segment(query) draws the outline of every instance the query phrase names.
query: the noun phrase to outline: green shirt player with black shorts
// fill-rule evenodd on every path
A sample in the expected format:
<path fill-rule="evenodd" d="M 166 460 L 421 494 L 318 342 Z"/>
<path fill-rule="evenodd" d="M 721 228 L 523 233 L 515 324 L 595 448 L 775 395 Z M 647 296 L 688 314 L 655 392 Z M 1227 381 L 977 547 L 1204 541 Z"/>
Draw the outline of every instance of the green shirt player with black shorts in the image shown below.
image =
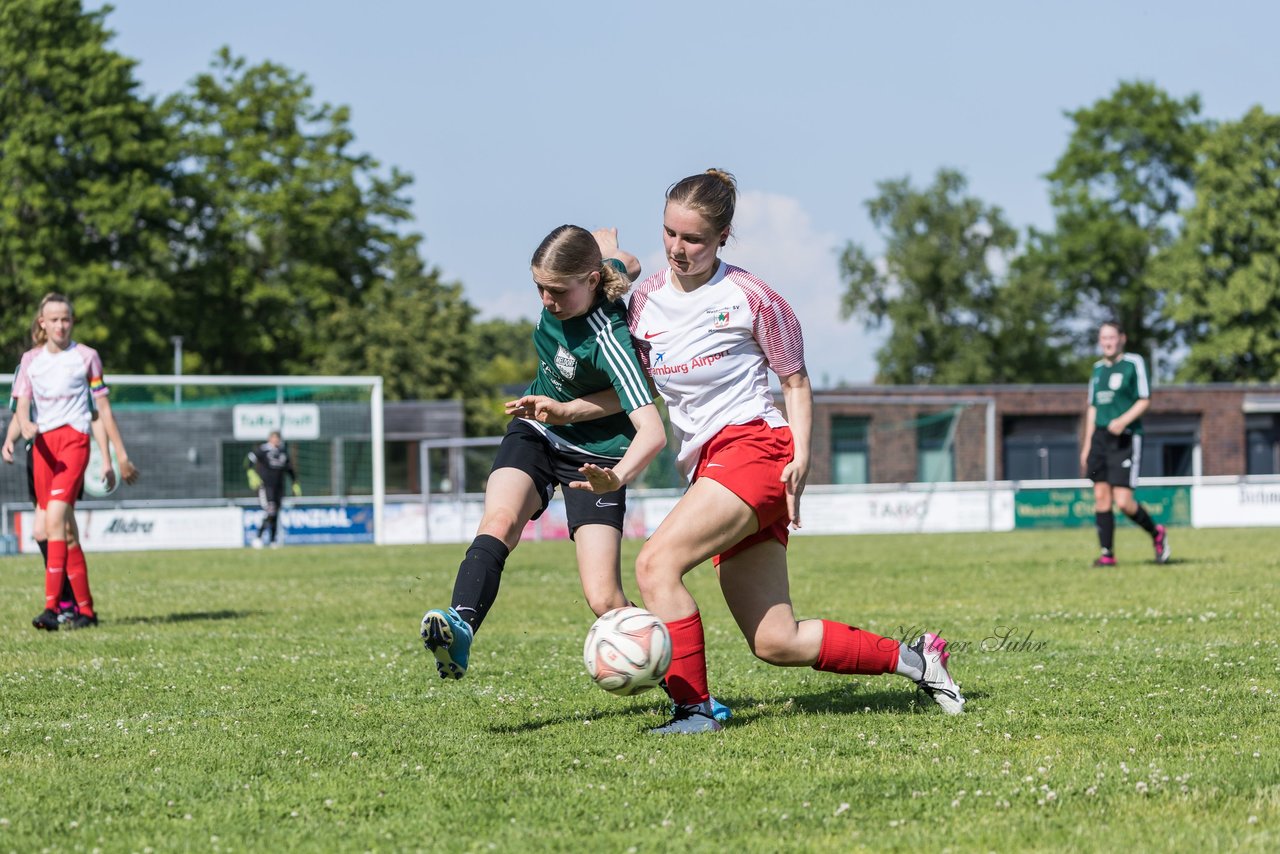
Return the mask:
<path fill-rule="evenodd" d="M 635 353 L 621 298 L 640 271 L 635 257 L 617 249 L 615 230 L 603 229 L 595 233 L 569 224 L 553 230 L 536 250 L 529 265 L 543 307 L 532 339 L 538 358 L 537 373 L 521 398 L 507 404 L 510 421 L 486 483 L 484 515 L 456 575 L 451 608 L 427 610 L 419 632 L 443 679 L 461 679 L 466 673 L 472 639 L 494 602 L 506 561 L 529 521 L 539 518 L 560 486 L 587 605 L 598 615 L 630 603 L 622 588 L 620 544 L 626 509 L 626 487 L 665 445 L 665 431 L 644 372 Z M 600 392 L 615 394 L 622 403 L 622 413 L 568 416 L 564 404 Z"/>
<path fill-rule="evenodd" d="M 1113 507 L 1117 507 L 1136 524 L 1152 536 L 1157 563 L 1165 563 L 1169 556 L 1168 536 L 1164 526 L 1156 524 L 1134 496 L 1140 469 L 1143 431 L 1141 417 L 1150 406 L 1150 388 L 1145 362 L 1140 355 L 1124 352 L 1125 337 L 1118 324 L 1109 321 L 1101 325 L 1098 339 L 1103 358 L 1095 363 L 1089 384 L 1086 423 L 1081 459 L 1086 476 L 1094 482 L 1095 515 L 1101 553 L 1093 565 L 1100 567 L 1115 567 Z"/>

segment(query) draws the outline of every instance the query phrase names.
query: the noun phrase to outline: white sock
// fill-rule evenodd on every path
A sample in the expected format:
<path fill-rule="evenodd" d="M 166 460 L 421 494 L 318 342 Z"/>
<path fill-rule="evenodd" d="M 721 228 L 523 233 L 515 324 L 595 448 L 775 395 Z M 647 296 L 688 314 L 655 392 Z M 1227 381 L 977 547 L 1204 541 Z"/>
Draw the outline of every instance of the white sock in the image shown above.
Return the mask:
<path fill-rule="evenodd" d="M 895 673 L 902 675 L 914 681 L 918 681 L 924 677 L 925 663 L 921 654 L 904 643 L 900 643 L 899 658 Z"/>

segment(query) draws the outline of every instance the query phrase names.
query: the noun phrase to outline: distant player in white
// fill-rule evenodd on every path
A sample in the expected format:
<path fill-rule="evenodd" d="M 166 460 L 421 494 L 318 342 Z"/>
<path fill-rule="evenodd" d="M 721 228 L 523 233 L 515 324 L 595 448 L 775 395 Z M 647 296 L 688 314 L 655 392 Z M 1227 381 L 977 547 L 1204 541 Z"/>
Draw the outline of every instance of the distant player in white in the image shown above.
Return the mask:
<path fill-rule="evenodd" d="M 42 555 L 42 571 L 47 571 L 48 547 L 44 509 L 37 503 L 34 476 L 34 441 L 24 441 L 29 496 L 34 506 L 32 529 L 30 533 Z M 58 602 L 58 612 L 60 623 L 70 622 L 78 614 L 73 591 L 65 574 Z M 21 436 L 20 423 L 15 416 L 10 419 L 0 456 L 8 464 L 14 464 L 16 445 Z M 109 457 L 109 439 L 92 403 L 92 394 L 85 393 L 92 410 L 92 437 L 104 457 Z M 68 549 L 75 547 L 79 541 L 79 533 L 74 514 L 67 514 L 66 539 Z M 31 323 L 31 341 L 38 345 L 45 340 L 36 315 Z M 13 396 L 21 370 L 21 365 L 15 370 L 9 405 L 10 411 L 16 414 L 18 399 Z M 38 421 L 37 408 L 33 400 L 29 416 L 34 421 Z"/>
<path fill-rule="evenodd" d="M 665 622 L 672 637 L 673 659 L 666 685 L 677 705 L 671 722 L 652 731 L 661 734 L 720 730 L 709 705 L 703 631 L 698 605 L 683 583 L 683 576 L 708 558 L 715 560 L 724 597 L 754 654 L 768 663 L 852 674 L 897 673 L 909 677 L 948 713 L 960 713 L 964 700 L 946 668 L 945 640 L 926 632 L 908 644 L 829 620 L 796 621 L 790 601 L 786 550 L 789 523 L 800 526 L 799 503 L 809 469 L 812 393 L 805 366 L 800 325 L 786 301 L 764 282 L 716 257 L 730 236 L 737 189 L 731 174 L 715 169 L 679 181 L 668 190 L 663 222 L 664 246 L 669 267 L 639 284 L 630 300 L 629 324 L 637 351 L 666 402 L 679 447 L 676 461 L 692 485 L 642 548 L 635 569 L 645 605 Z M 769 369 L 779 377 L 788 416 L 776 407 L 767 382 Z"/>
<path fill-rule="evenodd" d="M 34 442 L 34 475 L 37 506 L 45 509 L 48 549 L 44 611 L 32 621 L 37 629 L 58 630 L 57 607 L 64 572 L 70 580 L 79 613 L 69 625 L 77 629 L 97 624 L 83 552 L 78 544 L 69 548 L 66 540 L 67 522 L 80 491 L 88 461 L 92 411 L 88 396 L 92 394 L 106 433 L 114 445 L 122 479 L 131 484 L 139 476 L 127 454 L 109 404 L 101 360 L 96 350 L 71 340 L 74 313 L 67 297 L 52 293 L 43 297 L 38 315 L 40 329 L 38 346 L 23 355 L 13 395 L 17 400 L 16 416 L 23 437 Z M 103 460 L 103 480 L 113 484 L 115 476 L 109 452 Z M 37 408 L 38 422 L 31 419 L 33 401 Z"/>

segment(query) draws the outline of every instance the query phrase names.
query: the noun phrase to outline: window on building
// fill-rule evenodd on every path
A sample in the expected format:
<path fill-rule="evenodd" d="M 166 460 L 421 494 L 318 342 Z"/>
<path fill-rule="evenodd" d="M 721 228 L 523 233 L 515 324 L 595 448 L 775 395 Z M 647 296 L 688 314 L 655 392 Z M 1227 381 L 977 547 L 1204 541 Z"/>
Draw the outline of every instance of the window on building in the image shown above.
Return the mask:
<path fill-rule="evenodd" d="M 1247 470 L 1246 474 L 1280 474 L 1280 415 L 1268 413 L 1246 415 Z"/>
<path fill-rule="evenodd" d="M 922 482 L 951 482 L 955 480 L 954 443 L 954 423 L 958 417 L 956 413 L 948 411 L 943 413 L 922 416 L 917 423 L 917 481 Z"/>
<path fill-rule="evenodd" d="M 1079 423 L 1076 416 L 1008 416 L 1003 419 L 1003 447 L 1004 479 L 1011 480 L 1071 479 L 1080 477 L 1079 460 Z"/>
<path fill-rule="evenodd" d="M 1194 474 L 1193 467 L 1195 452 L 1199 439 L 1199 425 L 1200 419 L 1198 415 L 1157 415 L 1145 415 L 1142 420 L 1144 431 L 1141 454 L 1140 477 L 1188 477 Z"/>
<path fill-rule="evenodd" d="M 869 482 L 869 474 L 868 417 L 833 416 L 831 422 L 832 452 L 832 482 L 836 484 L 864 484 Z"/>

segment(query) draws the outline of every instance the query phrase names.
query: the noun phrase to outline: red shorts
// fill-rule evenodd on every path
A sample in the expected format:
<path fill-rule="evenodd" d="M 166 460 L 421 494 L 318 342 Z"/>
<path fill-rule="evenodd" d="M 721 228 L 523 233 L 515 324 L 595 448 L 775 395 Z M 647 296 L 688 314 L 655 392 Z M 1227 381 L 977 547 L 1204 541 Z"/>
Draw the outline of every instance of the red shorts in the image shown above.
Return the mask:
<path fill-rule="evenodd" d="M 695 470 L 694 480 L 705 477 L 723 485 L 754 509 L 760 529 L 713 558 L 715 564 L 761 542 L 775 539 L 785 547 L 788 543 L 790 518 L 788 514 L 785 485 L 781 480 L 782 471 L 795 455 L 790 427 L 772 427 L 761 419 L 741 425 L 731 425 L 720 431 L 702 448 Z"/>
<path fill-rule="evenodd" d="M 34 479 L 37 506 L 45 510 L 51 500 L 63 501 L 72 506 L 80 494 L 89 457 L 91 438 L 68 424 L 47 433 L 38 434 L 33 447 Z"/>

